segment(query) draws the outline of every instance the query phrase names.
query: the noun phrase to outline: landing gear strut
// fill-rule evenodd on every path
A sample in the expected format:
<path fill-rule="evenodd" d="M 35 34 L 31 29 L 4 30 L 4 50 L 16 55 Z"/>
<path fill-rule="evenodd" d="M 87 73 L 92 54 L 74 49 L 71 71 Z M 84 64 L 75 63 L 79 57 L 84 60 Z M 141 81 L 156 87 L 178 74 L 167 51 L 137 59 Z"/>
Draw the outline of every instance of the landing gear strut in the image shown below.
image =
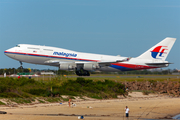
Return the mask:
<path fill-rule="evenodd" d="M 90 75 L 89 71 L 82 69 L 78 70 L 76 70 L 76 75 L 81 76 L 90 76 Z"/>
<path fill-rule="evenodd" d="M 22 63 L 23 62 L 19 61 L 20 63 L 20 67 L 18 68 L 23 69 Z"/>

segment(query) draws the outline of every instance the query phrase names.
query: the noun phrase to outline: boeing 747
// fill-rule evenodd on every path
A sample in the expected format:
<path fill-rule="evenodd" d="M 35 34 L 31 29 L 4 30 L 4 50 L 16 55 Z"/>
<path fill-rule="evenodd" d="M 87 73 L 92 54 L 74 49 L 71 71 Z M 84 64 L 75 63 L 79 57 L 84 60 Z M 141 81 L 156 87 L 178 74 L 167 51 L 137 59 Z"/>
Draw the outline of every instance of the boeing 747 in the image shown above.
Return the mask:
<path fill-rule="evenodd" d="M 19 44 L 14 47 L 4 51 L 4 54 L 13 59 L 20 61 L 20 62 L 22 66 L 22 62 L 26 62 L 28 63 L 44 65 L 55 66 L 59 67 L 60 70 L 74 70 L 78 76 L 88 76 L 90 75 L 89 71 L 113 71 L 111 72 L 124 71 L 137 70 L 148 69 L 165 67 L 169 66 L 170 63 L 167 61 L 165 61 L 173 45 L 176 40 L 176 38 L 172 38 L 168 37 L 163 40 L 145 52 L 139 56 L 134 58 L 117 56 L 105 55 L 99 54 L 95 54 L 79 52 L 74 51 L 61 48 L 45 46 L 37 45 L 23 44 Z"/>

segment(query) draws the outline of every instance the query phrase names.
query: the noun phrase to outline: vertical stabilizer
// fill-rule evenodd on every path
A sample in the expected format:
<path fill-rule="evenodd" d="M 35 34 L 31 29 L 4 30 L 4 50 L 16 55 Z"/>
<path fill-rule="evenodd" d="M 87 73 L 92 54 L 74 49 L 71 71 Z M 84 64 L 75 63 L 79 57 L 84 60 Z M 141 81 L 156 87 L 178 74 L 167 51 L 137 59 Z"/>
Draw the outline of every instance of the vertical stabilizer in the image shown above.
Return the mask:
<path fill-rule="evenodd" d="M 146 59 L 157 60 L 161 60 L 165 61 L 165 60 L 167 57 L 173 45 L 176 40 L 176 38 L 172 38 L 168 37 L 166 38 L 151 48 L 136 58 L 142 59 Z"/>

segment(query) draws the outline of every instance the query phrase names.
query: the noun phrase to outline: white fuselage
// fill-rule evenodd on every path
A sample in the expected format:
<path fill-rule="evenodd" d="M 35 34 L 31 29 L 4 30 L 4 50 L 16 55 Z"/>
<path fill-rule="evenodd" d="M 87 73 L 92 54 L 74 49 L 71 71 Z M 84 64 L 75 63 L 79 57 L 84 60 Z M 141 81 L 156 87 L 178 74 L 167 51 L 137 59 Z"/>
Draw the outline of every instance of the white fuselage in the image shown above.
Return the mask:
<path fill-rule="evenodd" d="M 61 64 L 62 63 L 69 63 L 73 62 L 77 63 L 96 62 L 112 62 L 112 65 L 110 66 L 104 66 L 98 69 L 101 71 L 117 71 L 122 70 L 120 71 L 133 70 L 148 69 L 152 68 L 163 67 L 165 66 L 149 66 L 144 63 L 150 63 L 154 62 L 154 61 L 146 59 L 131 58 L 129 61 L 114 63 L 116 61 L 125 59 L 128 57 L 113 56 L 109 55 L 95 54 L 79 52 L 69 50 L 60 48 L 44 46 L 37 45 L 21 44 L 20 44 L 15 47 L 9 49 L 5 51 L 5 54 L 9 57 L 19 61 L 24 62 L 35 64 L 48 65 L 55 66 L 59 67 L 59 64 L 51 64 L 47 62 L 52 61 L 57 61 Z"/>

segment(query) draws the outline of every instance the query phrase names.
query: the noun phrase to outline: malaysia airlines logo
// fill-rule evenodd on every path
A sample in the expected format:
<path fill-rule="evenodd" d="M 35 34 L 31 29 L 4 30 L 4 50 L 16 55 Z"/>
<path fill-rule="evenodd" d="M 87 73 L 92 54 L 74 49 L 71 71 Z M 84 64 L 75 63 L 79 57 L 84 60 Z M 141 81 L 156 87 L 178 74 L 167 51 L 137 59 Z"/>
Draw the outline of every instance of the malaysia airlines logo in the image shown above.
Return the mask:
<path fill-rule="evenodd" d="M 151 51 L 151 56 L 156 59 L 160 59 L 165 56 L 162 55 L 164 54 L 168 54 L 164 51 L 169 49 L 167 49 L 167 46 L 166 46 L 158 46 Z"/>
<path fill-rule="evenodd" d="M 77 57 L 77 54 L 73 53 L 69 53 L 61 52 L 54 52 L 53 55 L 56 55 L 69 57 Z"/>

